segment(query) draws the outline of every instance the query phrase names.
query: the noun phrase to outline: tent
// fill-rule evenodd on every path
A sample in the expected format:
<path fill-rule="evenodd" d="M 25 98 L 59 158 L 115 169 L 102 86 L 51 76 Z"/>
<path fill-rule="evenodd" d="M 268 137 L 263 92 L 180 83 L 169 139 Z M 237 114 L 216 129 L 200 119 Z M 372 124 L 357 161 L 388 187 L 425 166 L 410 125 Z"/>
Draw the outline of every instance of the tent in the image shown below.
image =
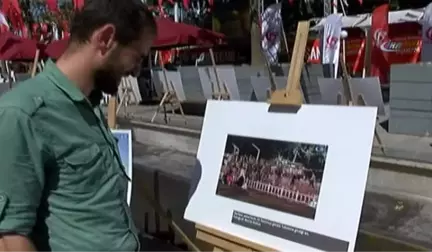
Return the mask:
<path fill-rule="evenodd" d="M 157 36 L 153 44 L 153 48 L 158 48 L 179 46 L 186 45 L 208 45 L 219 44 L 225 35 L 183 23 L 178 23 L 166 18 L 159 18 L 156 20 L 158 32 Z M 46 55 L 52 58 L 58 58 L 63 53 L 66 48 L 68 43 L 68 39 L 64 39 L 62 40 L 54 41 L 48 45 L 45 51 Z"/>
<path fill-rule="evenodd" d="M 423 15 L 424 8 L 419 9 L 414 9 L 397 11 L 393 11 L 389 12 L 388 20 L 389 24 L 405 23 L 410 22 L 418 22 L 422 19 Z M 369 14 L 362 14 L 354 16 L 342 16 L 342 20 L 343 28 L 350 28 L 354 27 L 363 28 L 369 28 L 371 25 L 372 14 L 368 13 Z M 322 18 L 311 30 L 322 30 L 326 21 L 326 18 Z"/>

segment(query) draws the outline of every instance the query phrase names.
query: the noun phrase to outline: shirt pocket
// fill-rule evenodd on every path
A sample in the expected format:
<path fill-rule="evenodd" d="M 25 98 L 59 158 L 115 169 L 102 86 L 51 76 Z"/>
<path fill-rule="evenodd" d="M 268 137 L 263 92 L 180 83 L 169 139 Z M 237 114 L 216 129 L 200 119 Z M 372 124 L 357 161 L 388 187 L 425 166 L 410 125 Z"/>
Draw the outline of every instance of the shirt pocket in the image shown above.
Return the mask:
<path fill-rule="evenodd" d="M 88 193 L 95 193 L 105 182 L 108 176 L 105 161 L 107 157 L 106 155 L 97 144 L 91 144 L 90 146 L 77 149 L 63 159 L 64 170 L 61 173 L 62 177 L 61 180 L 64 184 L 64 189 L 75 192 Z"/>

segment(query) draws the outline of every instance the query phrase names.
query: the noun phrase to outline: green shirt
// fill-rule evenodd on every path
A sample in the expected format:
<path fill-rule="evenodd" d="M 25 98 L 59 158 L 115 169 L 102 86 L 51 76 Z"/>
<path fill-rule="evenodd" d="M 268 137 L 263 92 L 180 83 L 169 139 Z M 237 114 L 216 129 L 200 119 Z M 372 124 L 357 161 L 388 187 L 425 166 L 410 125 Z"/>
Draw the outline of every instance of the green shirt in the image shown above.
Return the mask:
<path fill-rule="evenodd" d="M 54 63 L 48 61 L 44 71 L 35 77 L 20 84 L 0 98 L 0 233 L 13 233 L 25 235 L 32 239 L 38 250 L 67 251 L 102 251 L 139 251 L 139 245 L 137 233 L 126 198 L 127 193 L 128 179 L 121 161 L 115 139 L 108 127 L 99 107 L 87 99 L 78 88 L 61 73 Z M 99 104 L 101 96 L 95 98 Z"/>

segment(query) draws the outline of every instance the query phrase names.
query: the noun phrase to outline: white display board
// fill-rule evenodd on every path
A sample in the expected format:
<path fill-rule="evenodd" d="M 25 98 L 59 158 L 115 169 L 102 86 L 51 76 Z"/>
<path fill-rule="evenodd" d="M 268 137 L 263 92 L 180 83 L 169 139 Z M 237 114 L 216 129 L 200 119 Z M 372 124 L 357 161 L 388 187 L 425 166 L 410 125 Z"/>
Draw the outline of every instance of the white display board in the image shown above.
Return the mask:
<path fill-rule="evenodd" d="M 196 174 L 201 174 L 184 215 L 185 219 L 280 251 L 354 251 L 370 160 L 377 111 L 376 107 L 358 107 L 315 105 L 303 105 L 297 113 L 268 113 L 269 104 L 258 102 L 218 101 L 212 100 L 207 102 L 206 110 L 197 157 L 201 171 Z"/>
<path fill-rule="evenodd" d="M 130 180 L 128 184 L 127 197 L 127 201 L 130 206 L 131 199 L 132 187 L 133 170 L 132 168 L 133 164 L 132 157 L 132 134 L 131 130 L 117 129 L 113 129 L 111 130 L 114 136 L 117 140 L 117 143 L 121 159 L 123 165 L 126 170 L 126 174 L 127 174 L 131 181 Z"/>

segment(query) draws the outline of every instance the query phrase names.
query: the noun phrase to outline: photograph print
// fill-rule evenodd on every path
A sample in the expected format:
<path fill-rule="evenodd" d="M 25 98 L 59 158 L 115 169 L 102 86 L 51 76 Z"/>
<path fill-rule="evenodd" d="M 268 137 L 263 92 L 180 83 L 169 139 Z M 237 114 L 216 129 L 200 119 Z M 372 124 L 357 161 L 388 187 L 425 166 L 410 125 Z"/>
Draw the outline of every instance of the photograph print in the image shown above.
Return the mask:
<path fill-rule="evenodd" d="M 227 135 L 225 149 L 216 194 L 220 196 L 229 198 L 303 217 L 314 219 L 320 191 L 328 148 L 327 144 L 325 145 L 275 140 L 231 135 Z"/>
<path fill-rule="evenodd" d="M 116 130 L 112 130 L 115 139 L 116 139 L 119 152 L 121 161 L 128 177 L 132 180 L 132 145 L 132 131 L 130 130 L 122 130 L 118 129 Z M 132 187 L 131 180 L 128 184 L 127 197 L 127 201 L 129 205 L 131 201 Z"/>

